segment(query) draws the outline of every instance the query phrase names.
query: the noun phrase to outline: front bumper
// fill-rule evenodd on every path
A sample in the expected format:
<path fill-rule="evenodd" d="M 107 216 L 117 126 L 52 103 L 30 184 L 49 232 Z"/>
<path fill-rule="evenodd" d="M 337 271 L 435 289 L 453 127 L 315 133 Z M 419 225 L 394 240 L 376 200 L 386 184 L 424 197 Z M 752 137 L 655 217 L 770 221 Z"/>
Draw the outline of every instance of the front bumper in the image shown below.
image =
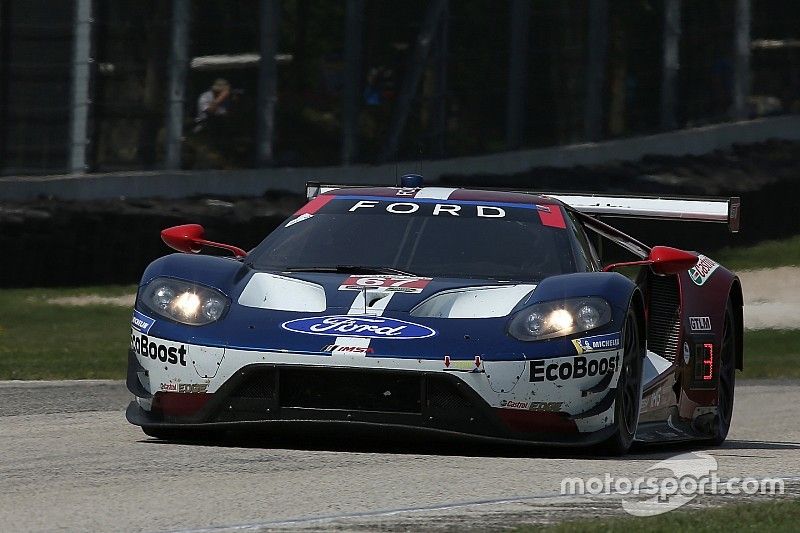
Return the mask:
<path fill-rule="evenodd" d="M 279 431 L 286 428 L 315 430 L 320 428 L 349 430 L 359 428 L 382 432 L 388 429 L 423 435 L 461 436 L 496 441 L 520 441 L 545 445 L 588 446 L 605 440 L 614 430 L 613 425 L 591 432 L 579 432 L 572 416 L 562 412 L 541 412 L 493 407 L 458 376 L 449 373 L 370 368 L 326 367 L 311 365 L 256 363 L 243 366 L 212 393 L 194 394 L 160 391 L 150 396 L 137 377 L 144 370 L 132 350 L 130 354 L 128 387 L 138 399 L 129 405 L 126 416 L 132 424 L 154 428 L 207 428 L 230 429 L 255 427 Z"/>

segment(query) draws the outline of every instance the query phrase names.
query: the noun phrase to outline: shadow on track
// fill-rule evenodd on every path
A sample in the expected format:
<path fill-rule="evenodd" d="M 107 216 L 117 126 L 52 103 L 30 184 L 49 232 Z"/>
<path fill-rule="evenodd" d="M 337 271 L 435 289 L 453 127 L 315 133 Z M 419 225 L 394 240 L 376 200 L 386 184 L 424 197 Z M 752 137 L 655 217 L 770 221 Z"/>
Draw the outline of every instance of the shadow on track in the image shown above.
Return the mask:
<path fill-rule="evenodd" d="M 177 443 L 207 446 L 318 451 L 412 455 L 429 455 L 471 457 L 542 458 L 611 459 L 619 461 L 619 457 L 605 455 L 593 448 L 567 448 L 532 446 L 524 444 L 487 442 L 472 438 L 435 436 L 423 439 L 406 434 L 402 431 L 388 429 L 378 432 L 361 428 L 354 428 L 347 431 L 327 429 L 314 431 L 288 430 L 277 433 L 250 430 L 228 431 L 224 433 L 200 433 L 184 436 L 180 435 L 168 440 L 147 439 L 140 442 L 148 444 L 164 444 Z M 688 451 L 709 449 L 722 450 L 772 450 L 800 449 L 800 443 L 730 440 L 717 448 L 701 441 L 652 444 L 635 444 L 628 456 L 632 459 L 658 460 Z"/>

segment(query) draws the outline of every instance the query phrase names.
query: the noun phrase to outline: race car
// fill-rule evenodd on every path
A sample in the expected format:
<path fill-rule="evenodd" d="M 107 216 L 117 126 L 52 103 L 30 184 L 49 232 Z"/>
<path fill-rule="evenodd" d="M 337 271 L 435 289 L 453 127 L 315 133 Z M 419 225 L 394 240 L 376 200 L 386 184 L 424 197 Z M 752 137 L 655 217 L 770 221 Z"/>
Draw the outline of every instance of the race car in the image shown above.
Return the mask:
<path fill-rule="evenodd" d="M 419 176 L 406 176 L 396 188 L 308 184 L 308 202 L 250 251 L 205 239 L 202 227 L 191 223 L 162 231 L 163 242 L 182 253 L 163 256 L 147 266 L 139 286 L 131 326 L 127 386 L 135 397 L 127 409 L 127 419 L 155 438 L 184 439 L 209 430 L 283 431 L 289 428 L 394 431 L 416 435 L 594 448 L 610 454 L 624 454 L 634 442 L 698 440 L 721 444 L 728 434 L 733 406 L 736 368 L 742 369 L 742 291 L 739 278 L 707 256 L 665 246 L 647 246 L 606 222 L 614 217 L 721 222 L 738 231 L 740 199 L 662 198 L 540 193 L 424 186 Z M 597 251 L 605 241 L 630 254 L 630 260 L 603 265 Z M 229 250 L 233 257 L 198 254 L 204 246 Z"/>

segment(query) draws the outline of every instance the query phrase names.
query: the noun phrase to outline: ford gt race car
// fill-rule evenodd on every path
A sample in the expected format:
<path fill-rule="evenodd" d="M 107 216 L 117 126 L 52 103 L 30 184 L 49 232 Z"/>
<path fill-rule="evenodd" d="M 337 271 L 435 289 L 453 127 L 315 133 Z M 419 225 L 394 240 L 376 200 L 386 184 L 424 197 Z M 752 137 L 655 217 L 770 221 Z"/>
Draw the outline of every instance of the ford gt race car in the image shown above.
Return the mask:
<path fill-rule="evenodd" d="M 708 257 L 665 246 L 647 246 L 605 222 L 610 216 L 721 222 L 738 231 L 739 199 L 642 198 L 423 187 L 418 177 L 405 177 L 401 187 L 362 187 L 309 184 L 309 202 L 250 251 L 205 239 L 202 226 L 190 224 L 163 230 L 162 240 L 181 253 L 164 256 L 148 266 L 139 286 L 132 323 L 127 386 L 135 396 L 126 417 L 152 437 L 187 439 L 201 431 L 234 429 L 280 431 L 286 428 L 389 429 L 422 435 L 465 436 L 487 440 L 570 446 L 595 446 L 611 454 L 625 453 L 634 442 L 702 440 L 718 444 L 725 440 L 731 422 L 736 368 L 742 369 L 742 293 L 738 277 Z M 601 242 L 612 242 L 631 256 L 630 260 L 603 265 L 596 250 Z M 206 245 L 232 251 L 233 258 L 196 254 Z M 617 273 L 623 267 L 638 267 L 638 275 Z"/>

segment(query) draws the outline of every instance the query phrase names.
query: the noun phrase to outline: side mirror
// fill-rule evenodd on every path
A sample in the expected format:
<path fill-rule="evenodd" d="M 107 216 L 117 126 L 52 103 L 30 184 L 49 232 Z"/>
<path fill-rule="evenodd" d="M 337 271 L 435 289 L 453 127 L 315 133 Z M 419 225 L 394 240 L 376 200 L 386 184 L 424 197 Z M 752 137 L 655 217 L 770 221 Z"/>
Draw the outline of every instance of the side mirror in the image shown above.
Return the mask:
<path fill-rule="evenodd" d="M 670 247 L 662 246 L 656 246 L 651 249 L 648 259 L 651 263 L 651 267 L 656 274 L 676 274 L 682 271 L 689 270 L 697 264 L 698 260 L 698 256 L 690 252 Z"/>
<path fill-rule="evenodd" d="M 245 257 L 248 253 L 240 248 L 231 245 L 209 241 L 204 239 L 204 228 L 198 224 L 185 224 L 164 229 L 161 233 L 161 237 L 165 244 L 178 251 L 184 253 L 199 253 L 204 245 L 223 249 L 230 251 L 237 257 Z"/>
<path fill-rule="evenodd" d="M 608 272 L 622 267 L 637 266 L 650 266 L 655 273 L 664 275 L 671 274 L 676 274 L 684 270 L 688 270 L 697 264 L 698 258 L 696 254 L 682 250 L 665 246 L 653 246 L 646 260 L 616 263 L 610 264 L 603 268 L 603 271 Z"/>

